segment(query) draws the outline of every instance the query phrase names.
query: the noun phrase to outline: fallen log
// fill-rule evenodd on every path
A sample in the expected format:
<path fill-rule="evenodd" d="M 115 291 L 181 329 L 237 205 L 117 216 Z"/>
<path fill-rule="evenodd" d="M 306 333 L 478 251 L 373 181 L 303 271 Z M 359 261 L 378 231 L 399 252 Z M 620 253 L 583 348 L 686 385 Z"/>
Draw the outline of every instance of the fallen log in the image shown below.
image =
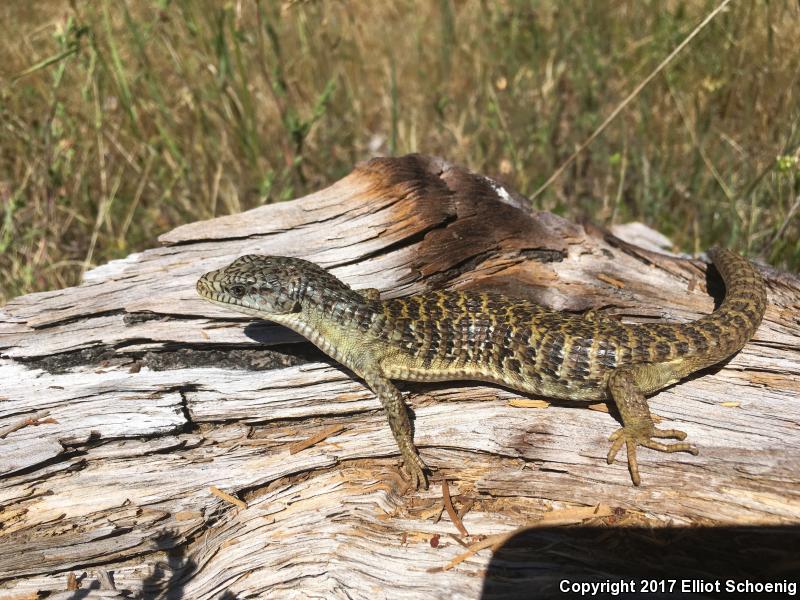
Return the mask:
<path fill-rule="evenodd" d="M 723 292 L 718 276 L 705 263 L 636 246 L 604 230 L 529 209 L 528 201 L 496 182 L 432 157 L 413 156 L 368 161 L 328 188 L 300 199 L 180 227 L 159 238 L 163 245 L 89 271 L 82 286 L 14 298 L 0 312 L 0 595 L 91 593 L 94 597 L 398 597 L 488 597 L 507 572 L 490 561 L 519 528 L 588 523 L 610 529 L 698 525 L 781 527 L 781 545 L 795 539 L 800 508 L 800 277 L 759 265 L 768 286 L 769 307 L 755 338 L 730 360 L 659 393 L 649 401 L 655 416 L 686 433 L 700 451 L 699 457 L 639 450 L 642 487 L 632 487 L 624 460 L 607 466 L 608 436 L 619 426 L 604 406 L 527 397 L 497 386 L 467 383 L 401 384 L 415 415 L 415 438 L 424 459 L 446 482 L 417 493 L 404 483 L 395 444 L 379 404 L 363 383 L 294 334 L 276 325 L 249 320 L 201 301 L 193 289 L 199 275 L 247 253 L 297 256 L 319 263 L 356 288 L 378 288 L 386 298 L 442 287 L 485 289 L 528 298 L 564 311 L 602 310 L 626 320 L 690 320 L 711 311 Z M 562 564 L 544 551 L 516 567 L 519 582 L 557 581 Z"/>

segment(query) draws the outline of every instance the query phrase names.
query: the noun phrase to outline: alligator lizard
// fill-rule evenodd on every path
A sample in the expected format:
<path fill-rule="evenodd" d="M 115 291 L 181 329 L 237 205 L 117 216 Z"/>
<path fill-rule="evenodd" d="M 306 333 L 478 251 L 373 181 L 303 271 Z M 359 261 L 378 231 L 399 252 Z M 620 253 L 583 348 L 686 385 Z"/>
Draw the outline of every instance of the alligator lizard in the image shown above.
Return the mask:
<path fill-rule="evenodd" d="M 645 397 L 737 352 L 754 334 L 766 308 L 766 293 L 762 279 L 747 260 L 726 249 L 713 249 L 708 252 L 726 285 L 726 298 L 715 312 L 689 323 L 625 323 L 599 313 L 578 315 L 556 311 L 523 299 L 470 291 L 433 291 L 398 299 L 381 300 L 376 289 L 356 291 L 314 263 L 295 258 L 249 255 L 238 258 L 226 268 L 204 274 L 197 282 L 197 292 L 206 299 L 237 311 L 281 324 L 295 331 L 362 378 L 380 400 L 414 486 L 427 485 L 426 468 L 414 444 L 412 425 L 400 392 L 391 380 L 421 381 L 476 380 L 492 382 L 521 392 L 553 398 L 590 401 L 613 399 L 624 425 L 610 437 L 609 465 L 624 444 L 631 478 L 635 486 L 640 483 L 636 446 L 667 452 L 698 453 L 681 430 L 655 428 Z M 680 440 L 669 444 L 658 440 L 666 438 Z"/>

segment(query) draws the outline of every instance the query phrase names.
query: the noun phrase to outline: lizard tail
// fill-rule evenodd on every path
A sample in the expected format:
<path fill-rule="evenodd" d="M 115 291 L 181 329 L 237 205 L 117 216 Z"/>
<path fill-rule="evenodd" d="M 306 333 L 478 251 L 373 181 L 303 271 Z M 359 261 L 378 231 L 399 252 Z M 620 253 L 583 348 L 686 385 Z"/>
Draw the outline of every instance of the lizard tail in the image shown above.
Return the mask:
<path fill-rule="evenodd" d="M 716 344 L 709 355 L 704 356 L 708 361 L 707 366 L 730 356 L 740 350 L 754 334 L 761 322 L 766 308 L 767 299 L 764 281 L 749 261 L 731 250 L 715 247 L 708 251 L 709 256 L 722 277 L 726 290 L 725 298 L 716 311 L 688 325 L 709 339 L 716 340 Z"/>

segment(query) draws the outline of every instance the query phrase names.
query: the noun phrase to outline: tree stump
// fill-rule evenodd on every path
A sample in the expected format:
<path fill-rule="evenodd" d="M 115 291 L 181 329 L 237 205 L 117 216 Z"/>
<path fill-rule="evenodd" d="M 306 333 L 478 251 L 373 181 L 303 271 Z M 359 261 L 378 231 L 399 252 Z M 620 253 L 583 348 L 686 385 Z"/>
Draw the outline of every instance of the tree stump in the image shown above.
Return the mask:
<path fill-rule="evenodd" d="M 723 293 L 719 278 L 704 262 L 655 252 L 624 241 L 605 230 L 529 209 L 529 202 L 500 184 L 435 158 L 415 155 L 371 160 L 328 188 L 297 200 L 180 227 L 160 238 L 163 245 L 93 269 L 80 286 L 16 298 L 0 311 L 0 597 L 101 598 L 144 597 L 193 598 L 284 597 L 391 598 L 469 598 L 556 588 L 568 572 L 573 582 L 677 560 L 692 546 L 748 571 L 735 561 L 746 551 L 796 542 L 800 510 L 800 278 L 761 265 L 770 303 L 756 338 L 730 360 L 655 395 L 649 403 L 663 425 L 685 430 L 700 456 L 639 450 L 642 486 L 633 487 L 624 461 L 606 465 L 607 437 L 619 426 L 605 406 L 532 397 L 480 383 L 400 384 L 414 413 L 417 444 L 425 461 L 447 480 L 447 501 L 440 481 L 426 491 L 409 490 L 401 474 L 398 452 L 379 403 L 363 383 L 296 335 L 278 326 L 241 317 L 200 300 L 194 288 L 197 277 L 246 253 L 298 256 L 319 263 L 356 288 L 377 287 L 386 298 L 437 288 L 481 288 L 524 297 L 566 311 L 605 310 L 627 320 L 691 320 L 711 311 Z M 713 538 L 720 531 L 750 540 L 740 549 L 731 537 Z M 659 549 L 636 537 L 643 527 Z M 600 550 L 612 563 L 594 568 Z"/>

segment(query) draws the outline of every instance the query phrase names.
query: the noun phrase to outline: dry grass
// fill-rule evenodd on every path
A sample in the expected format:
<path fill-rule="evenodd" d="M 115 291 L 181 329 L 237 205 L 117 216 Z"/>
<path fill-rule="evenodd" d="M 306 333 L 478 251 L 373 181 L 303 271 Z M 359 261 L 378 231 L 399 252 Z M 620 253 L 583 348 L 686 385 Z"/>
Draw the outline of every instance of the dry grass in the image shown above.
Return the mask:
<path fill-rule="evenodd" d="M 239 2 L 144 0 L 77 2 L 42 0 L 0 4 L 0 251 L 0 303 L 18 294 L 77 283 L 84 268 L 155 244 L 156 236 L 175 225 L 302 195 L 342 177 L 358 161 L 379 153 L 431 152 L 501 179 L 530 195 L 716 3 L 703 1 L 557 2 L 420 0 L 389 2 Z M 800 9 L 794 0 L 732 3 L 535 202 L 538 207 L 601 223 L 640 219 L 668 234 L 682 250 L 697 251 L 718 242 L 796 271 L 800 265 L 800 171 L 797 158 L 800 145 Z"/>

